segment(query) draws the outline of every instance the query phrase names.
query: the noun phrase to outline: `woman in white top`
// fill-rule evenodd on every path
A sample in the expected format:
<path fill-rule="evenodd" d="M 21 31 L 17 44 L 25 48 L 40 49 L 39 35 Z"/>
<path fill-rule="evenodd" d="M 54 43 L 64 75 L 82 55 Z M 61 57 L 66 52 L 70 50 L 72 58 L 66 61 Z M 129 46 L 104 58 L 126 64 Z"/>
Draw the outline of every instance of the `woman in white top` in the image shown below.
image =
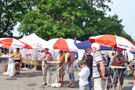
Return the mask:
<path fill-rule="evenodd" d="M 9 78 L 12 78 L 14 75 L 15 66 L 15 62 L 13 58 L 13 50 L 11 48 L 9 51 L 8 59 L 9 57 L 8 68 Z"/>
<path fill-rule="evenodd" d="M 88 78 L 90 74 L 90 70 L 87 65 L 86 62 L 87 61 L 81 60 L 80 64 L 82 68 L 79 74 L 79 90 L 88 90 L 89 86 L 88 88 L 88 85 L 89 81 L 88 83 Z"/>

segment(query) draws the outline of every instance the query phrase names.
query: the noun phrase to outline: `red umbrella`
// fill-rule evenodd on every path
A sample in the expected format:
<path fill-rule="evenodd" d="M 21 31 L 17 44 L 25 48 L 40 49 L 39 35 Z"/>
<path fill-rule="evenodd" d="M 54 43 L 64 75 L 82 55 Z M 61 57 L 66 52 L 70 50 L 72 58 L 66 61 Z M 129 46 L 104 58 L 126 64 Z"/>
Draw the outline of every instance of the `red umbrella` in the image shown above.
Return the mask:
<path fill-rule="evenodd" d="M 49 40 L 49 43 L 53 45 L 51 45 L 50 44 L 50 49 L 51 47 L 52 46 L 54 48 L 52 49 L 57 49 L 67 51 L 77 51 L 79 49 L 74 45 L 75 44 L 70 41 L 71 40 L 59 38 L 57 39 Z"/>
<path fill-rule="evenodd" d="M 101 35 L 90 37 L 89 40 L 91 43 L 95 43 L 94 42 L 104 45 L 111 46 L 115 48 L 119 48 L 128 49 L 135 49 L 135 44 L 134 44 L 130 41 L 127 39 L 119 36 L 113 35 L 108 35 L 110 34 L 106 35 Z"/>
<path fill-rule="evenodd" d="M 69 48 L 67 42 L 63 39 L 58 39 L 53 46 L 54 49 L 58 49 L 62 50 L 69 51 Z"/>

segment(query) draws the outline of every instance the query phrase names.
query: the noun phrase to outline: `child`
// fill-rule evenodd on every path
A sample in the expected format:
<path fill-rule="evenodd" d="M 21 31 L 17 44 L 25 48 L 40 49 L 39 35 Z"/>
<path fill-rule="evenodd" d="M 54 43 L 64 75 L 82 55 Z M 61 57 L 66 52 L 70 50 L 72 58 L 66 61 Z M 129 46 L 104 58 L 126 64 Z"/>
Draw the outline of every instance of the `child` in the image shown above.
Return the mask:
<path fill-rule="evenodd" d="M 86 64 L 86 61 L 82 60 L 81 59 L 80 65 L 82 69 L 81 70 L 79 74 L 79 90 L 88 90 L 88 85 L 89 81 L 88 83 L 88 78 L 90 74 L 90 70 Z"/>

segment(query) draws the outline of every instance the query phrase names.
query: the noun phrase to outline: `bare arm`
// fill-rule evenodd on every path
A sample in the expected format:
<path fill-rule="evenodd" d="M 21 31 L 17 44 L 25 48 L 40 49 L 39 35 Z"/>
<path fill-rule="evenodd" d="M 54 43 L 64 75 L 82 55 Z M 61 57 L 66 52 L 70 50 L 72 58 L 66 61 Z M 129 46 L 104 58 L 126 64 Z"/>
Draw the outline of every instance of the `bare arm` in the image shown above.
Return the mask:
<path fill-rule="evenodd" d="M 101 74 L 103 80 L 104 80 L 108 79 L 105 77 L 105 67 L 103 62 L 101 61 L 99 61 Z"/>
<path fill-rule="evenodd" d="M 133 67 L 129 66 L 129 67 L 132 71 L 133 72 L 134 72 Z"/>
<path fill-rule="evenodd" d="M 71 55 L 71 62 L 70 60 L 69 64 L 73 63 L 75 59 L 74 55 Z"/>
<path fill-rule="evenodd" d="M 45 58 L 46 57 L 45 53 L 42 57 L 41 55 L 40 61 L 42 61 L 44 57 Z"/>
<path fill-rule="evenodd" d="M 116 62 L 112 62 L 112 65 L 115 66 L 124 66 L 125 65 L 125 61 L 120 62 L 122 61 L 118 61 Z"/>
<path fill-rule="evenodd" d="M 119 66 L 124 66 L 125 65 L 125 61 L 123 61 L 119 63 Z"/>
<path fill-rule="evenodd" d="M 65 60 L 65 56 L 62 57 L 62 62 L 61 63 L 63 64 Z"/>
<path fill-rule="evenodd" d="M 49 54 L 49 60 L 52 61 L 53 59 L 52 54 Z"/>
<path fill-rule="evenodd" d="M 105 67 L 102 61 L 99 62 L 100 66 L 101 75 L 104 76 L 105 74 Z"/>

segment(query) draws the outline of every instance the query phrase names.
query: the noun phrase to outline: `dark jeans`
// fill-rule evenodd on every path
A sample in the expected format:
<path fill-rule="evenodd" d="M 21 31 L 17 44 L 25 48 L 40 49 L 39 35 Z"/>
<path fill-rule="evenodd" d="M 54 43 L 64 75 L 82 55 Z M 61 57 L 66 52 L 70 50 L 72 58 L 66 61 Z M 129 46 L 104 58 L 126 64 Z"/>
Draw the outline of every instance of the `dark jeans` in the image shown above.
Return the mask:
<path fill-rule="evenodd" d="M 89 85 L 89 89 L 91 90 L 93 88 L 92 85 L 92 80 L 91 79 L 93 75 L 93 68 L 89 68 L 90 70 L 90 74 L 88 78 Z"/>

